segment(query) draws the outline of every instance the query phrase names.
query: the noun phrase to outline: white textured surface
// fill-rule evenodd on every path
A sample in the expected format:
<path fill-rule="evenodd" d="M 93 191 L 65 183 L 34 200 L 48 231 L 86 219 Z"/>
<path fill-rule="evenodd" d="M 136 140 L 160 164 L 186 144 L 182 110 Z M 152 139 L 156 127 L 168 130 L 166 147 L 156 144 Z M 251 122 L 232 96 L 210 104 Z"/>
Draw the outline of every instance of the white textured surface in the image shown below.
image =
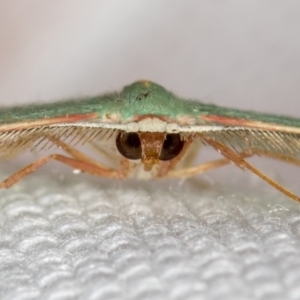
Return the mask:
<path fill-rule="evenodd" d="M 219 182 L 205 187 L 194 183 L 173 181 L 167 183 L 147 182 L 109 182 L 98 180 L 82 175 L 71 175 L 63 180 L 41 171 L 39 176 L 32 176 L 11 190 L 1 192 L 0 207 L 0 299 L 172 299 L 299 299 L 300 261 L 300 206 L 275 193 L 270 193 L 262 200 L 250 190 L 246 196 L 237 191 L 233 195 L 234 183 L 225 188 Z M 261 190 L 263 185 L 249 174 L 249 188 Z"/>
<path fill-rule="evenodd" d="M 300 299 L 300 222 L 299 205 L 293 203 L 249 174 L 243 174 L 231 167 L 211 173 L 205 189 L 194 180 L 156 183 L 136 182 L 115 183 L 83 175 L 74 176 L 54 163 L 25 180 L 11 190 L 0 191 L 0 299 L 198 299 Z M 181 95 L 223 105 L 299 116 L 300 100 L 300 1 L 239 1 L 125 0 L 42 0 L 0 0 L 0 104 L 7 105 L 96 94 L 118 89 L 134 80 L 143 78 L 154 80 Z M 264 170 L 299 194 L 299 170 L 271 163 Z M 25 164 L 8 165 L 1 162 L 1 179 Z M 58 176 L 61 172 L 69 174 L 64 180 Z"/>

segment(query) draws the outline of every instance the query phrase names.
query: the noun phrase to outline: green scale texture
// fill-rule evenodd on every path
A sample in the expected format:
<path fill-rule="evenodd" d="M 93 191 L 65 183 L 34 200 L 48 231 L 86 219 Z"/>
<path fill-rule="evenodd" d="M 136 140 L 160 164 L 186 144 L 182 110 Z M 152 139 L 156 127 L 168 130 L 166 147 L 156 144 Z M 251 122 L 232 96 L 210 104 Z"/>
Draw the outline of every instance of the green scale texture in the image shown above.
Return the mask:
<path fill-rule="evenodd" d="M 0 108 L 0 120 L 1 124 L 27 121 L 49 118 L 53 118 L 92 113 L 97 113 L 100 119 L 106 115 L 117 113 L 121 116 L 122 122 L 126 123 L 136 116 L 149 115 L 159 115 L 173 120 L 179 117 L 188 116 L 195 119 L 195 123 L 202 124 L 201 116 L 206 115 L 213 115 L 253 121 L 258 121 L 294 127 L 300 127 L 300 119 L 290 117 L 267 114 L 258 113 L 250 111 L 244 111 L 222 107 L 210 104 L 206 104 L 195 101 L 182 99 L 176 96 L 161 86 L 155 83 L 147 81 L 139 81 L 125 87 L 121 93 L 110 93 L 99 96 L 81 99 L 56 102 L 48 104 L 35 104 L 24 106 Z"/>

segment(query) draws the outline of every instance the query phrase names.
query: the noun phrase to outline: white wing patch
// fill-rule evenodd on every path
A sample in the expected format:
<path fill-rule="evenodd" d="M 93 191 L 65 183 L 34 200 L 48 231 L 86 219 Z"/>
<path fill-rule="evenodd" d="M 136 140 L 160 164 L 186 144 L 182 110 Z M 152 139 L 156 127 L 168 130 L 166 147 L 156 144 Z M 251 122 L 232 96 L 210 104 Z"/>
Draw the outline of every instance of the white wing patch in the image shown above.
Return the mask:
<path fill-rule="evenodd" d="M 83 122 L 55 124 L 53 125 L 47 126 L 47 128 L 57 128 L 61 127 L 65 128 L 70 127 L 85 128 L 118 130 L 128 132 L 154 132 L 177 133 L 192 133 L 208 131 L 219 131 L 225 128 L 223 126 L 209 125 L 210 126 L 200 125 L 190 125 L 182 126 L 176 123 L 169 123 L 161 120 L 157 118 L 146 118 L 142 120 L 137 122 L 131 122 L 123 124 L 115 124 L 95 122 Z"/>

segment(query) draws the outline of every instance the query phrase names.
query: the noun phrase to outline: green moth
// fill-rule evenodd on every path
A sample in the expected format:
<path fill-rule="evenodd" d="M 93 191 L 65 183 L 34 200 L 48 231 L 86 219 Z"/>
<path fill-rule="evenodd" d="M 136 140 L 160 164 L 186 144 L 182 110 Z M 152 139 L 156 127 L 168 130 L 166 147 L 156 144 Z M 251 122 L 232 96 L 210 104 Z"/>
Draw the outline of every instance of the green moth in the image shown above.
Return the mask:
<path fill-rule="evenodd" d="M 148 81 L 139 81 L 125 87 L 121 92 L 110 93 L 95 97 L 57 102 L 49 104 L 38 104 L 0 109 L 0 152 L 4 157 L 15 155 L 25 150 L 47 150 L 60 147 L 66 154 L 51 154 L 38 159 L 0 183 L 0 188 L 8 188 L 49 161 L 55 160 L 92 175 L 119 179 L 131 177 L 144 178 L 163 178 L 190 177 L 227 164 L 231 162 L 243 169 L 248 169 L 293 200 L 300 202 L 300 198 L 271 179 L 247 162 L 246 158 L 256 155 L 265 156 L 300 165 L 300 119 L 226 108 L 179 98 L 158 84 Z M 195 166 L 188 166 L 200 143 L 210 146 L 219 152 L 224 158 Z M 85 143 L 108 158 L 114 166 L 110 166 L 92 158 L 77 148 Z"/>

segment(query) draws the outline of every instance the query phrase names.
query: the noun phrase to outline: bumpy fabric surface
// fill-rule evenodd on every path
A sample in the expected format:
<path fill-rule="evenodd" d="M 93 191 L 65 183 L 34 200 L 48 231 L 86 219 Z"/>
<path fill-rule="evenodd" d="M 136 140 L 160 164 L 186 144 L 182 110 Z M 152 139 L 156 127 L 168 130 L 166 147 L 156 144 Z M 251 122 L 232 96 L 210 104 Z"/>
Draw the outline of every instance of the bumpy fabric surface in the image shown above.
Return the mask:
<path fill-rule="evenodd" d="M 64 176 L 41 170 L 9 190 L 0 191 L 0 300 L 25 299 L 196 299 L 300 299 L 300 206 L 281 195 L 249 174 L 241 176 L 241 172 L 230 168 L 223 180 L 192 179 L 184 181 L 149 182 L 131 181 L 118 182 L 69 173 Z"/>

